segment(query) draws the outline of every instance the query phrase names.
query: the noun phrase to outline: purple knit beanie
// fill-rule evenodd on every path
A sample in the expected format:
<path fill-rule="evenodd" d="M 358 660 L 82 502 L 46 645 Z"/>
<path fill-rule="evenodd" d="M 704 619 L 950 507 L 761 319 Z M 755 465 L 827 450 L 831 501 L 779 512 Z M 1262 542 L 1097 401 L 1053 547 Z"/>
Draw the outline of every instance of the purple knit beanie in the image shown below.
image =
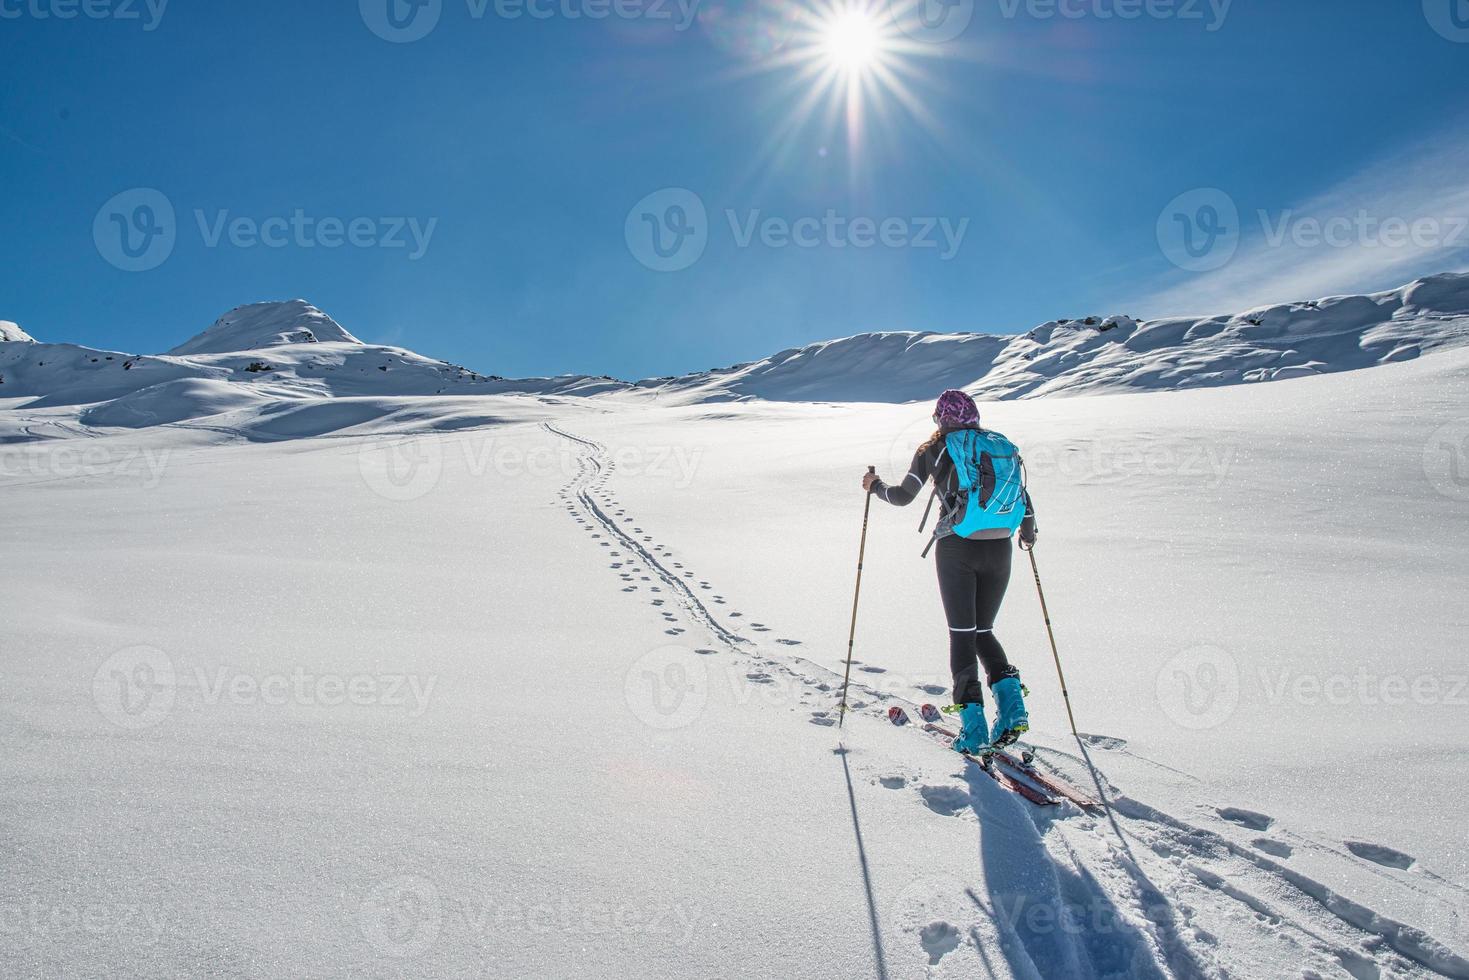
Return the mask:
<path fill-rule="evenodd" d="M 943 428 L 957 428 L 978 426 L 979 420 L 979 412 L 976 403 L 968 394 L 961 390 L 952 389 L 944 392 L 938 400 L 935 415 L 937 423 Z"/>

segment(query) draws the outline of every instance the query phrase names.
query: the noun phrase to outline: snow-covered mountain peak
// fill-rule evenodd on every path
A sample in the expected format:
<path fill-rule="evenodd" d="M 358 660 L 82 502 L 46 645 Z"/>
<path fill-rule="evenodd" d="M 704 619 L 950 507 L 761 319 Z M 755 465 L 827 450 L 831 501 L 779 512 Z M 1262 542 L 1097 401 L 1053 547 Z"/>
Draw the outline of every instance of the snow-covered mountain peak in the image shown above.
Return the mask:
<path fill-rule="evenodd" d="M 862 334 L 793 349 L 756 361 L 689 376 L 639 381 L 638 388 L 689 402 L 742 400 L 903 402 L 930 398 L 943 388 L 963 388 L 987 400 L 1127 390 L 1170 390 L 1278 380 L 1357 369 L 1414 358 L 1441 349 L 1469 346 L 1469 274 L 1446 273 L 1422 279 L 1396 290 L 1255 308 L 1235 315 L 1140 320 L 1122 315 L 1051 320 L 1021 335 L 891 332 Z"/>
<path fill-rule="evenodd" d="M 304 300 L 297 299 L 288 301 L 255 303 L 238 307 L 225 314 L 206 330 L 167 352 L 176 356 L 228 353 L 303 343 L 363 343 L 328 315 Z"/>
<path fill-rule="evenodd" d="M 18 324 L 11 321 L 0 320 L 0 342 L 35 342 L 33 338 L 20 328 Z"/>

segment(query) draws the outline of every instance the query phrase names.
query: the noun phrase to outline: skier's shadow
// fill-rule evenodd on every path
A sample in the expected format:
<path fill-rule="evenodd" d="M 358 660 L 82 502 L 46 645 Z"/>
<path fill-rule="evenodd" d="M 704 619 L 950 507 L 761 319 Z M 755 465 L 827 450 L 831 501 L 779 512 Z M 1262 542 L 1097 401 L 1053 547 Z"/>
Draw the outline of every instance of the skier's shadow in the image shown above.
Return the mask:
<path fill-rule="evenodd" d="M 1097 881 L 1079 856 L 1057 835 L 1065 854 L 1053 854 L 1041 836 L 1054 815 L 1040 811 L 995 784 L 991 778 L 976 770 L 967 774 L 975 814 L 980 822 L 980 853 L 986 897 L 969 890 L 969 898 L 991 920 L 1000 938 L 1002 951 L 1015 975 L 1076 977 L 1111 976 L 1162 978 L 1158 955 L 1144 930 L 1119 911 L 1106 888 Z M 1118 860 L 1136 884 L 1145 915 L 1160 938 L 1161 953 L 1173 975 L 1196 978 L 1207 975 L 1177 934 L 1175 910 L 1126 853 Z"/>

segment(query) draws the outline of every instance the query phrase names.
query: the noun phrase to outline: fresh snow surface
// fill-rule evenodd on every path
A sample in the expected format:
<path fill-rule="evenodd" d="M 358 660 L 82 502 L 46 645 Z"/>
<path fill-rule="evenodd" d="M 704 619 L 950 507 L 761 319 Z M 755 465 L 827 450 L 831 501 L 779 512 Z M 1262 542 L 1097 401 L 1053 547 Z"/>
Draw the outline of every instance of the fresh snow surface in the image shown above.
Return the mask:
<path fill-rule="evenodd" d="M 0 343 L 14 342 L 18 343 L 33 342 L 33 339 L 14 322 L 0 320 Z"/>
<path fill-rule="evenodd" d="M 1469 350 L 1273 384 L 982 402 L 986 420 L 1025 451 L 1043 536 L 1036 552 L 1083 742 L 1071 739 L 1027 559 L 1019 554 L 998 633 L 1031 689 L 1032 742 L 1042 763 L 1107 800 L 1107 810 L 1034 809 L 918 730 L 889 725 L 887 707 L 947 702 L 947 635 L 913 508 L 872 507 L 852 674 L 854 712 L 835 726 L 864 501 L 856 482 L 868 463 L 895 481 L 931 427 L 927 405 L 750 401 L 719 405 L 622 394 L 591 398 L 442 383 L 444 365 L 403 351 L 339 340 L 237 353 L 139 357 L 50 344 L 0 346 L 0 548 L 11 570 L 0 593 L 0 972 L 6 976 L 1069 977 L 1469 977 L 1469 872 L 1459 811 L 1469 780 L 1462 598 L 1469 589 Z"/>

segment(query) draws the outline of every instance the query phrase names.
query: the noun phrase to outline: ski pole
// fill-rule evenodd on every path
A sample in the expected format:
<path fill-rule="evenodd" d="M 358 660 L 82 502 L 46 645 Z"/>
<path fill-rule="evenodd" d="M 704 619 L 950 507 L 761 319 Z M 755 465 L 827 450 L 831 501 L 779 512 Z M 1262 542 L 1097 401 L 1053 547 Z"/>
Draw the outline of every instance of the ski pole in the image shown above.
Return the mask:
<path fill-rule="evenodd" d="M 858 560 L 847 657 L 839 711 L 839 728 L 843 727 L 844 719 L 847 708 L 846 699 L 854 646 L 856 621 L 865 549 L 865 542 L 868 526 L 872 494 L 870 489 L 866 494 Z M 869 466 L 868 473 L 875 475 L 875 466 Z"/>
<path fill-rule="evenodd" d="M 1034 544 L 1028 550 L 1037 588 L 1038 594 L 1061 688 L 1073 735 L 1080 741 L 1080 736 L 1077 729 L 1057 648 L 1051 621 L 1043 590 L 1034 552 Z"/>

